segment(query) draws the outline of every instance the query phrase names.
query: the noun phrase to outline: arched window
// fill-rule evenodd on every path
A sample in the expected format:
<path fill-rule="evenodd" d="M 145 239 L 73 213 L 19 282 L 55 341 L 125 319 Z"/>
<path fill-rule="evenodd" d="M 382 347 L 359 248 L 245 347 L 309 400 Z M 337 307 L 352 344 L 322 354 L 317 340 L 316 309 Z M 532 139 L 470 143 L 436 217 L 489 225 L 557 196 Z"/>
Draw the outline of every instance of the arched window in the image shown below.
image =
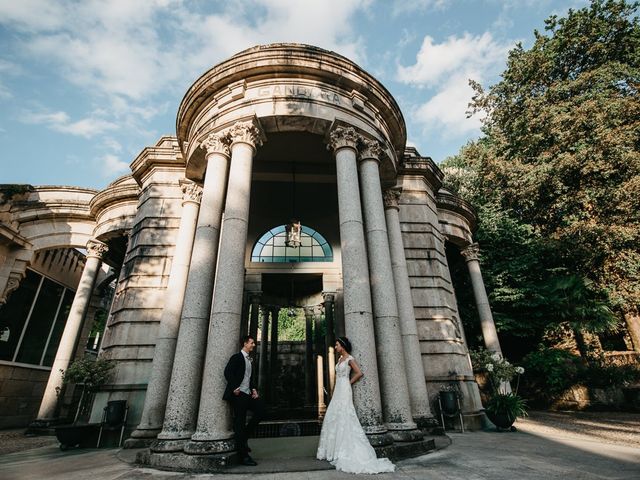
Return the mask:
<path fill-rule="evenodd" d="M 281 225 L 273 228 L 261 236 L 255 245 L 252 251 L 251 262 L 329 262 L 333 261 L 333 255 L 331 247 L 323 236 L 314 230 L 306 226 L 302 225 L 301 240 L 301 245 L 297 248 L 285 246 L 285 225 Z"/>

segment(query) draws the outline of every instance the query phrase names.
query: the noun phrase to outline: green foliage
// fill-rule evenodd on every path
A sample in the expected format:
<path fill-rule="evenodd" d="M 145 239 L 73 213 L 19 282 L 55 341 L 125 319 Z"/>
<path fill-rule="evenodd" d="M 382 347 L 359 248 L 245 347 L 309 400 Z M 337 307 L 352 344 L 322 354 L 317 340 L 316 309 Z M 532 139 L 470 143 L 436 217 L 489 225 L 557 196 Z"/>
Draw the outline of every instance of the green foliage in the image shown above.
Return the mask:
<path fill-rule="evenodd" d="M 588 7 L 569 11 L 565 18 L 549 17 L 544 32 L 535 32 L 535 42 L 529 50 L 519 45 L 511 52 L 501 81 L 486 90 L 472 82 L 476 91 L 470 111 L 484 113 L 484 138 L 464 146 L 459 154 L 442 162 L 446 186 L 472 203 L 478 211 L 479 225 L 476 237 L 482 248 L 483 273 L 500 335 L 521 338 L 532 347 L 564 328 L 595 333 L 615 329 L 622 314 L 637 311 L 640 301 L 640 141 L 640 28 L 637 3 L 613 0 L 593 0 Z M 467 312 L 472 311 L 472 298 L 460 297 L 460 311 L 466 326 L 476 323 Z"/>
<path fill-rule="evenodd" d="M 608 364 L 604 357 L 597 357 L 589 360 L 588 364 L 583 373 L 582 378 L 583 383 L 590 387 L 600 388 L 619 387 L 623 387 L 635 384 L 640 383 L 640 366 L 632 364 L 622 365 L 616 365 Z"/>
<path fill-rule="evenodd" d="M 527 401 L 518 395 L 513 393 L 501 393 L 492 396 L 485 404 L 485 409 L 490 413 L 497 415 L 508 415 L 511 419 L 528 416 L 527 411 Z"/>
<path fill-rule="evenodd" d="M 301 341 L 305 339 L 305 321 L 304 310 L 299 308 L 289 309 L 284 308 L 279 311 L 278 318 L 278 338 L 282 341 Z M 290 313 L 290 309 L 293 314 L 292 316 Z"/>
<path fill-rule="evenodd" d="M 580 357 L 561 349 L 549 348 L 543 345 L 539 345 L 538 350 L 531 352 L 523 358 L 523 364 L 527 371 L 526 386 L 530 395 L 548 401 L 560 394 L 578 382 L 582 375 L 583 367 Z"/>
<path fill-rule="evenodd" d="M 63 373 L 63 384 L 72 383 L 82 384 L 89 391 L 94 391 L 106 383 L 109 379 L 115 366 L 115 362 L 111 360 L 99 359 L 93 360 L 86 358 L 74 361 Z"/>
<path fill-rule="evenodd" d="M 484 130 L 486 136 L 480 147 L 469 147 L 461 152 L 462 156 L 484 150 L 483 155 L 470 165 L 459 159 L 455 163 L 475 171 L 470 180 L 481 189 L 475 196 L 494 203 L 505 212 L 512 212 L 523 224 L 528 225 L 544 239 L 556 241 L 560 249 L 555 256 L 579 277 L 589 277 L 598 289 L 608 292 L 614 304 L 626 311 L 640 305 L 640 254 L 637 247 L 640 242 L 640 104 L 638 93 L 640 82 L 640 26 L 637 14 L 638 4 L 612 0 L 593 0 L 589 7 L 570 11 L 565 18 L 551 17 L 546 21 L 545 33 L 535 32 L 535 44 L 527 51 L 520 45 L 510 52 L 507 68 L 501 81 L 485 92 L 477 83 L 471 111 L 485 113 Z M 482 194 L 487 185 L 495 191 Z"/>

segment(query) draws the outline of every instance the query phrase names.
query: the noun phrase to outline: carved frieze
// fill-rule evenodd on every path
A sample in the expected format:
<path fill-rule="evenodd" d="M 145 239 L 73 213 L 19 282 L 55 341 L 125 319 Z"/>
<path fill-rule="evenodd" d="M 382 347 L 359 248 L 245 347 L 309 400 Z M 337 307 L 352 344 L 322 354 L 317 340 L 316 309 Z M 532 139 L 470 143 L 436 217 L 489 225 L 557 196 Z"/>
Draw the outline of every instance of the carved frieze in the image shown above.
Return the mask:
<path fill-rule="evenodd" d="M 183 202 L 193 202 L 200 203 L 202 195 L 202 187 L 194 182 L 188 181 L 181 181 L 181 189 L 183 193 Z"/>
<path fill-rule="evenodd" d="M 108 251 L 108 245 L 93 239 L 88 241 L 86 248 L 87 250 L 87 257 L 96 257 L 102 259 Z"/>
<path fill-rule="evenodd" d="M 397 188 L 391 188 L 383 191 L 383 200 L 385 208 L 392 208 L 399 209 L 399 199 L 401 195 L 401 190 Z"/>
<path fill-rule="evenodd" d="M 330 150 L 337 151 L 338 149 L 348 147 L 353 149 L 357 149 L 358 141 L 360 137 L 353 127 L 337 127 L 331 131 L 328 147 Z"/>
<path fill-rule="evenodd" d="M 222 155 L 228 156 L 230 155 L 229 140 L 227 134 L 216 133 L 212 133 L 207 136 L 207 138 L 202 142 L 201 147 L 206 150 L 208 155 L 215 153 L 224 154 Z"/>
<path fill-rule="evenodd" d="M 479 261 L 479 247 L 478 243 L 473 243 L 461 250 L 461 253 L 467 262 L 472 261 Z"/>

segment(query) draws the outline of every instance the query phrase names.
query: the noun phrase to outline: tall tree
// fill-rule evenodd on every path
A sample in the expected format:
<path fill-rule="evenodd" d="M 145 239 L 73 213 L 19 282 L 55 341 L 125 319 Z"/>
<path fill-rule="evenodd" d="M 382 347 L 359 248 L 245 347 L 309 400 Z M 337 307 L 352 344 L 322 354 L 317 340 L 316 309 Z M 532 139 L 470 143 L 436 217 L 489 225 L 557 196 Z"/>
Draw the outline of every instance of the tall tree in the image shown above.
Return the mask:
<path fill-rule="evenodd" d="M 640 27 L 637 14 L 639 4 L 615 0 L 593 0 L 588 7 L 569 11 L 565 17 L 552 16 L 546 20 L 545 32 L 535 32 L 535 42 L 529 50 L 518 44 L 510 53 L 501 81 L 486 90 L 473 81 L 476 92 L 471 104 L 471 113 L 484 113 L 484 139 L 466 146 L 458 156 L 444 163 L 453 175 L 452 188 L 466 189 L 471 200 L 502 229 L 502 239 L 521 242 L 522 255 L 494 277 L 494 299 L 500 303 L 501 282 L 507 277 L 508 286 L 535 287 L 550 300 L 555 292 L 564 311 L 577 302 L 594 308 L 572 311 L 573 318 L 602 318 L 605 325 L 611 322 L 601 308 L 602 293 L 607 294 L 615 307 L 632 320 L 640 304 L 640 107 Z M 550 281 L 549 270 L 559 274 L 560 284 L 543 287 L 540 282 Z M 491 231 L 491 219 L 481 224 L 480 236 Z M 587 281 L 561 279 L 569 273 Z M 567 303 L 565 294 L 570 291 L 578 296 Z M 499 266 L 500 259 L 494 258 L 492 269 Z M 512 278 L 519 271 L 521 279 Z"/>

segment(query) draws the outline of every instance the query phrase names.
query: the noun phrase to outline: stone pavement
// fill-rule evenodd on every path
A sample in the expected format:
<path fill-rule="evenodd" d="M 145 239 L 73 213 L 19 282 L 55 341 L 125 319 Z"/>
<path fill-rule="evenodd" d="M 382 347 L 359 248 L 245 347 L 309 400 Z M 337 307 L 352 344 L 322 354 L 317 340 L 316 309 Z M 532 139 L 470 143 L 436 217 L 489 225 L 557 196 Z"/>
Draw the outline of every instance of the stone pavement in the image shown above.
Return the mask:
<path fill-rule="evenodd" d="M 618 419 L 622 425 L 619 429 L 611 419 L 601 423 L 596 414 L 589 414 L 586 420 L 575 414 L 536 414 L 527 420 L 518 422 L 518 432 L 502 433 L 490 432 L 450 433 L 452 444 L 433 453 L 414 459 L 399 462 L 395 473 L 376 476 L 376 479 L 500 480 L 523 479 L 565 480 L 574 479 L 592 480 L 601 479 L 640 479 L 640 445 L 636 441 L 640 433 L 637 427 L 640 415 L 629 415 Z M 234 469 L 223 475 L 174 473 L 133 467 L 121 459 L 132 457 L 132 451 L 104 450 L 81 450 L 62 452 L 51 446 L 0 456 L 0 478 L 4 480 L 61 479 L 68 480 L 189 479 L 242 480 L 246 479 L 273 480 L 327 480 L 353 478 L 353 476 L 330 470 L 256 474 L 246 467 Z M 254 457 L 264 466 L 272 465 L 291 470 L 315 462 L 318 468 L 325 468 L 312 458 L 318 437 L 253 440 Z M 567 424 L 586 424 L 591 430 L 577 432 L 575 428 L 565 428 Z M 600 426 L 607 438 L 593 434 L 593 424 Z M 446 446 L 447 437 L 441 437 L 440 446 Z M 620 430 L 625 436 L 614 436 L 615 430 Z"/>

